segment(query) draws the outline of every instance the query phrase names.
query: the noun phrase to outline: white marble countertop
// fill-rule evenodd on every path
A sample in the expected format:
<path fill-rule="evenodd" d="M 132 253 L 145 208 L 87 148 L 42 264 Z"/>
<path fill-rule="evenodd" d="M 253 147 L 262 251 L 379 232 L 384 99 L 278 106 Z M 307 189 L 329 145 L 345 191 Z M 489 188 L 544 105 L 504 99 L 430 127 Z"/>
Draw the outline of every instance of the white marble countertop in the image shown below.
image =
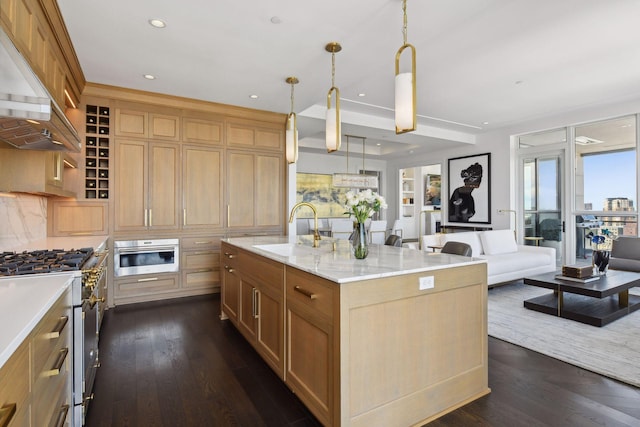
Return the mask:
<path fill-rule="evenodd" d="M 336 240 L 336 251 L 333 250 L 333 239 L 321 239 L 319 248 L 313 248 L 309 240 L 294 236 L 250 236 L 222 239 L 230 244 L 324 278 L 337 283 L 344 283 L 427 271 L 447 267 L 486 263 L 485 260 L 446 254 L 434 253 L 412 249 L 370 244 L 368 257 L 363 260 L 356 259 L 352 254 L 350 242 L 346 240 Z"/>
<path fill-rule="evenodd" d="M 107 234 L 98 236 L 92 235 L 90 236 L 53 237 L 49 237 L 42 239 L 20 244 L 12 247 L 0 247 L 0 251 L 9 251 L 16 252 L 51 249 L 60 249 L 67 250 L 91 247 L 95 250 L 101 250 L 106 243 L 108 238 Z"/>
<path fill-rule="evenodd" d="M 70 273 L 52 273 L 41 275 L 14 276 L 0 279 L 0 366 L 1 368 L 65 290 L 70 286 L 74 275 Z"/>

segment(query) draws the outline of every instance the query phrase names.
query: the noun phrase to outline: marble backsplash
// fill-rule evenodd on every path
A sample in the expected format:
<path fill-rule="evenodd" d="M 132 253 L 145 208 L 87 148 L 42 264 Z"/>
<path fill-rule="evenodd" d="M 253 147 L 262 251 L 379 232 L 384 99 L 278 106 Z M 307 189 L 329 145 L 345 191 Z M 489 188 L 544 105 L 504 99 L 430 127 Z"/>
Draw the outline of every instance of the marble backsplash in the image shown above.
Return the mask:
<path fill-rule="evenodd" d="M 33 195 L 18 193 L 0 193 L 0 234 L 0 251 L 7 250 L 29 242 L 46 238 L 47 234 L 47 198 Z"/>

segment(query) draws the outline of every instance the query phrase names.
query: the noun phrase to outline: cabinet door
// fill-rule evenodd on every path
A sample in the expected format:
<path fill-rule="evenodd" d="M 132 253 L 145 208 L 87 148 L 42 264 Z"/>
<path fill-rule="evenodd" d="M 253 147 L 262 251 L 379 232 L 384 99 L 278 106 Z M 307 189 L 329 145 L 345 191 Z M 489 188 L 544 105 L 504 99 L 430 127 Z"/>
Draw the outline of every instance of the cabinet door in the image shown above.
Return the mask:
<path fill-rule="evenodd" d="M 149 117 L 149 137 L 152 139 L 159 139 L 179 142 L 180 138 L 180 120 L 179 116 L 155 114 L 150 114 Z"/>
<path fill-rule="evenodd" d="M 179 158 L 179 146 L 174 144 L 166 143 L 149 143 L 149 177 L 148 226 L 153 229 L 178 229 L 178 212 L 179 170 L 178 164 Z"/>
<path fill-rule="evenodd" d="M 223 314 L 227 315 L 236 326 L 238 322 L 239 295 L 240 281 L 239 273 L 236 268 L 237 256 L 237 252 L 228 245 L 223 243 L 221 250 L 222 280 L 221 287 L 221 302 Z"/>
<path fill-rule="evenodd" d="M 222 227 L 222 174 L 221 151 L 205 147 L 191 146 L 183 146 L 183 228 L 210 227 Z"/>
<path fill-rule="evenodd" d="M 284 179 L 284 160 L 280 154 L 265 154 L 228 151 L 227 168 L 227 191 L 228 227 L 283 227 L 284 219 L 283 207 Z"/>
<path fill-rule="evenodd" d="M 254 186 L 255 173 L 254 166 L 254 155 L 250 153 L 228 151 L 227 170 L 227 227 L 252 227 L 254 224 L 254 205 L 255 201 Z"/>
<path fill-rule="evenodd" d="M 115 231 L 121 231 L 146 229 L 147 222 L 146 213 L 146 193 L 148 172 L 147 153 L 147 143 L 141 141 L 117 140 L 115 145 L 116 151 L 114 161 L 115 172 L 114 179 Z"/>
<path fill-rule="evenodd" d="M 249 342 L 254 343 L 256 334 L 256 319 L 258 315 L 258 305 L 257 307 L 258 291 L 256 285 L 251 280 L 247 280 L 243 274 L 240 284 L 240 303 L 238 315 L 239 330 L 246 338 Z"/>
<path fill-rule="evenodd" d="M 257 321 L 256 342 L 257 350 L 271 366 L 281 378 L 284 378 L 284 305 L 282 292 L 275 292 L 270 288 L 265 286 L 261 286 L 257 296 Z"/>
<path fill-rule="evenodd" d="M 135 137 L 142 138 L 147 138 L 149 135 L 147 121 L 148 123 L 148 113 L 140 111 L 122 109 L 118 108 L 116 111 L 116 122 L 115 132 L 117 136 Z"/>
<path fill-rule="evenodd" d="M 282 226 L 284 221 L 283 204 L 284 180 L 284 169 L 282 156 L 278 155 L 273 155 L 257 154 L 255 158 L 255 186 L 256 190 L 254 195 L 255 201 L 255 226 Z"/>

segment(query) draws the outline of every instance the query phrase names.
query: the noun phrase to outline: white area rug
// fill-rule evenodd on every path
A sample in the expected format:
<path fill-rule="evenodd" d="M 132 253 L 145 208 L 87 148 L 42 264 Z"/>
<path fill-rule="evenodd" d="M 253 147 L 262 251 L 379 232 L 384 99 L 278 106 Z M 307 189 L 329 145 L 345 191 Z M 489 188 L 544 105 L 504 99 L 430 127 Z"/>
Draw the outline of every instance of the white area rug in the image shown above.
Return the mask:
<path fill-rule="evenodd" d="M 526 309 L 523 305 L 524 300 L 551 292 L 552 290 L 525 285 L 518 282 L 490 289 L 488 295 L 488 332 L 490 336 L 515 344 L 620 381 L 640 387 L 640 310 L 600 328 Z M 640 295 L 640 288 L 633 288 L 630 293 Z"/>

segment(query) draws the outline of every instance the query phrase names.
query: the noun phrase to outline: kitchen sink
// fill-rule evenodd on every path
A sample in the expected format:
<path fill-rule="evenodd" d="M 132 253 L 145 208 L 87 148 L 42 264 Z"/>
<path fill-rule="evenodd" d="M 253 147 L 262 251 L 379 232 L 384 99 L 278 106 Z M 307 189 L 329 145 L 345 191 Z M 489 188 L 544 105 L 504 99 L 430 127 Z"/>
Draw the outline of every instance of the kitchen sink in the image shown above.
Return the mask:
<path fill-rule="evenodd" d="M 296 248 L 301 246 L 296 244 L 290 243 L 283 243 L 281 244 L 271 244 L 253 245 L 254 248 L 258 249 L 278 255 L 287 257 L 293 255 Z"/>

